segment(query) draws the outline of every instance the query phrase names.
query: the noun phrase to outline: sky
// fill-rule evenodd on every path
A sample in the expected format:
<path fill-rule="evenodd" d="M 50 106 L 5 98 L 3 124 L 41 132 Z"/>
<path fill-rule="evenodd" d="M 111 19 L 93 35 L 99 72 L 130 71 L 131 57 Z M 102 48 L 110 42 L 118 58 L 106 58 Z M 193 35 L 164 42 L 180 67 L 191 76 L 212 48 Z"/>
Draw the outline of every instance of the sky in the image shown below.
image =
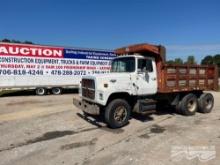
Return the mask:
<path fill-rule="evenodd" d="M 59 45 L 77 47 L 111 49 L 137 43 L 148 43 L 165 45 L 167 49 L 167 59 L 180 58 L 186 59 L 188 55 L 194 55 L 198 62 L 206 55 L 220 54 L 220 0 L 12 0 L 0 0 L 1 7 L 0 12 L 0 39 L 6 38 L 19 40 L 23 41 L 28 40 L 36 43 L 50 45 Z"/>

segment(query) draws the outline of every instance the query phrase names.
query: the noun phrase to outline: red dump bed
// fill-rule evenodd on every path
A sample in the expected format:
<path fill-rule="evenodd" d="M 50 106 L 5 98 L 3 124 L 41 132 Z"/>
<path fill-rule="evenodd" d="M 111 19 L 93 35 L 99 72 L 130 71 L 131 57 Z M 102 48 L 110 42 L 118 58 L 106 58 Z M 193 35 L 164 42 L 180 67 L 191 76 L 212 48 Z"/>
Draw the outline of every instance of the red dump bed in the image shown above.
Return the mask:
<path fill-rule="evenodd" d="M 205 90 L 218 90 L 218 70 L 217 66 L 212 65 L 208 66 L 198 65 L 171 65 L 165 64 L 165 57 L 166 50 L 165 52 L 165 47 L 161 46 L 152 45 L 146 44 L 135 44 L 137 45 L 133 45 L 116 49 L 115 52 L 117 55 L 130 54 L 140 53 L 144 56 L 151 56 L 155 57 L 156 61 L 157 68 L 158 82 L 158 92 L 161 93 L 178 92 L 182 91 Z"/>
<path fill-rule="evenodd" d="M 172 65 L 164 64 L 161 68 L 159 74 L 158 84 L 159 86 L 159 92 L 163 93 L 172 92 L 186 91 L 201 90 L 218 90 L 218 70 L 216 66 L 212 66 L 192 65 Z"/>

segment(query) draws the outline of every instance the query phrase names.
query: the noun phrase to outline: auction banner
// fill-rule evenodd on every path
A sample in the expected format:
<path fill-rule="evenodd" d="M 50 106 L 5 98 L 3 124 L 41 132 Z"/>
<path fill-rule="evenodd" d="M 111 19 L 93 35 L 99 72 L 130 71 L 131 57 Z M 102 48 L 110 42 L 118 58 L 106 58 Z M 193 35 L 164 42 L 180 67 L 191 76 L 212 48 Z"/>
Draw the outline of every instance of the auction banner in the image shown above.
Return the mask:
<path fill-rule="evenodd" d="M 90 74 L 100 74 L 109 73 L 111 68 L 110 64 L 112 59 L 116 57 L 112 51 L 108 51 L 87 49 L 71 48 L 58 47 L 42 46 L 36 45 L 14 44 L 0 43 L 0 76 L 4 75 L 7 76 L 25 76 L 23 75 L 32 76 L 80 76 Z"/>

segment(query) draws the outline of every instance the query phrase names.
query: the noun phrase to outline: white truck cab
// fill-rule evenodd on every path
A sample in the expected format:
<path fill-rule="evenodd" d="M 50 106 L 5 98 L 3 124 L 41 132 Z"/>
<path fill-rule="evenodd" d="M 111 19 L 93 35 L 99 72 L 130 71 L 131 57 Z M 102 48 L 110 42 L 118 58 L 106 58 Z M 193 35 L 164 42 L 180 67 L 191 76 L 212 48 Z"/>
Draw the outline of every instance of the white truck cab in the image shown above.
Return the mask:
<path fill-rule="evenodd" d="M 80 95 L 84 101 L 85 100 L 105 106 L 107 104 L 109 97 L 113 94 L 122 93 L 134 96 L 141 96 L 152 95 L 157 92 L 157 74 L 155 60 L 154 58 L 146 57 L 140 55 L 139 53 L 135 55 L 126 55 L 115 58 L 112 62 L 112 66 L 111 73 L 107 74 L 91 76 L 86 76 L 82 77 L 80 92 Z M 86 83 L 93 80 L 94 85 L 95 89 L 87 88 Z M 94 91 L 95 95 L 93 98 L 88 95 Z"/>

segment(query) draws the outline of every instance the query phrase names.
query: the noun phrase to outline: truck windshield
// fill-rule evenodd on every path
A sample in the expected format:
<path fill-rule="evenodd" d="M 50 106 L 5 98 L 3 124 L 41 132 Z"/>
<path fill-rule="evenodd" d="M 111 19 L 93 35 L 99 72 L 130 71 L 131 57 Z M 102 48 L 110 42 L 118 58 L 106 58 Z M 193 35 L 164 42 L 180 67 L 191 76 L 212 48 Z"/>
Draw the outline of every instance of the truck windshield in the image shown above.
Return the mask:
<path fill-rule="evenodd" d="M 135 58 L 133 57 L 125 57 L 123 58 L 117 58 L 112 61 L 111 70 L 111 72 L 134 72 L 135 70 Z"/>

